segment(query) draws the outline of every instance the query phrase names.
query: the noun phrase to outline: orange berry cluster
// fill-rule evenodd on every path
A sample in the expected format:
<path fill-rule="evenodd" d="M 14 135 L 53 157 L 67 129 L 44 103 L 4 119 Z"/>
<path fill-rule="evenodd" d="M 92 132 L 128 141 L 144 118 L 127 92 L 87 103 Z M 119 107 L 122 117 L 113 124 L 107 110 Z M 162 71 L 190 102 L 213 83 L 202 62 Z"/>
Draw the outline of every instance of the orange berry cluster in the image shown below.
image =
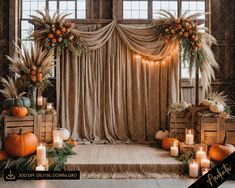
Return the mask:
<path fill-rule="evenodd" d="M 31 67 L 31 73 L 30 71 L 31 76 L 31 80 L 34 82 L 39 81 L 40 83 L 43 79 L 43 76 L 41 72 L 38 70 L 36 70 L 38 69 L 34 66 Z"/>
<path fill-rule="evenodd" d="M 185 19 L 181 17 L 177 19 L 176 19 L 173 25 L 168 28 L 165 29 L 165 33 L 168 35 L 179 35 L 180 37 L 187 38 L 190 42 L 192 48 L 194 49 L 201 48 L 201 44 L 199 39 L 196 24 L 192 21 L 194 20 L 189 19 Z"/>
<path fill-rule="evenodd" d="M 54 46 L 57 42 L 60 43 L 63 41 L 63 35 L 69 32 L 69 29 L 65 27 L 56 27 L 58 28 L 52 29 L 50 33 L 48 33 L 47 37 L 50 42 L 51 46 Z"/>

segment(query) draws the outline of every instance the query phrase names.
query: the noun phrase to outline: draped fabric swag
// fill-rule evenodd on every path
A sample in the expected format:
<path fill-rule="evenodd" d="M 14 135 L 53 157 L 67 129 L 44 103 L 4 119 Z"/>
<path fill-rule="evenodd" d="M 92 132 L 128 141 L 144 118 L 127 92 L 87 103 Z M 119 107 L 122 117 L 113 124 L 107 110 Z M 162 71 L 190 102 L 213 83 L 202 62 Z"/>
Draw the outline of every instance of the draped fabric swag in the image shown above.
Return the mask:
<path fill-rule="evenodd" d="M 167 124 L 167 110 L 169 105 L 173 102 L 177 102 L 179 97 L 178 70 L 178 44 L 170 41 L 162 41 L 155 33 L 153 27 L 140 28 L 117 24 L 114 20 L 113 22 L 100 29 L 93 31 L 81 31 L 81 37 L 86 45 L 91 49 L 91 55 L 83 54 L 80 56 L 76 56 L 69 52 L 65 52 L 64 54 L 57 58 L 57 108 L 59 113 L 61 126 L 71 130 L 72 137 L 86 139 L 95 142 L 100 142 L 107 141 L 112 143 L 119 142 L 131 142 L 136 141 L 141 143 L 152 140 L 156 131 L 160 128 L 166 128 Z M 141 55 L 141 57 L 135 55 L 137 54 Z"/>

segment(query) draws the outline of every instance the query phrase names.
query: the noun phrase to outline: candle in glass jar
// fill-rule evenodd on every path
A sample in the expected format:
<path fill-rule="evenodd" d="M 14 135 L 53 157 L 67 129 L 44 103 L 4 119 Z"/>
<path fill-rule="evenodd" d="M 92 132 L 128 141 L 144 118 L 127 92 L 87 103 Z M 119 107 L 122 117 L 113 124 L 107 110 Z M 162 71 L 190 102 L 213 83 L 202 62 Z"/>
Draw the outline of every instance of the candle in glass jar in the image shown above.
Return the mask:
<path fill-rule="evenodd" d="M 206 155 L 205 150 L 204 152 L 202 148 L 200 148 L 199 151 L 196 151 L 196 159 L 202 160 L 200 159 L 206 158 Z"/>
<path fill-rule="evenodd" d="M 38 96 L 37 101 L 37 105 L 39 106 L 43 106 L 43 96 Z"/>
<path fill-rule="evenodd" d="M 190 129 L 188 132 L 188 134 L 186 134 L 186 138 L 185 143 L 189 145 L 193 145 L 194 143 L 194 136 L 191 131 Z"/>
<path fill-rule="evenodd" d="M 177 147 L 177 143 L 173 142 L 173 146 L 170 148 L 170 152 L 171 156 L 177 157 L 179 153 L 179 148 Z"/>
<path fill-rule="evenodd" d="M 45 171 L 45 167 L 41 165 L 40 165 L 36 167 L 36 171 Z"/>
<path fill-rule="evenodd" d="M 194 162 L 193 162 L 189 164 L 189 175 L 190 177 L 194 177 L 194 178 L 199 176 L 199 164 Z"/>
<path fill-rule="evenodd" d="M 41 143 L 38 147 L 37 145 L 37 153 L 36 151 L 37 157 L 37 164 L 40 165 L 46 162 L 46 146 L 42 144 Z"/>
<path fill-rule="evenodd" d="M 210 168 L 210 160 L 205 157 L 201 159 L 201 168 Z"/>
<path fill-rule="evenodd" d="M 53 145 L 56 149 L 57 147 L 58 149 L 63 147 L 63 141 L 61 139 L 57 138 L 55 140 L 54 138 Z"/>

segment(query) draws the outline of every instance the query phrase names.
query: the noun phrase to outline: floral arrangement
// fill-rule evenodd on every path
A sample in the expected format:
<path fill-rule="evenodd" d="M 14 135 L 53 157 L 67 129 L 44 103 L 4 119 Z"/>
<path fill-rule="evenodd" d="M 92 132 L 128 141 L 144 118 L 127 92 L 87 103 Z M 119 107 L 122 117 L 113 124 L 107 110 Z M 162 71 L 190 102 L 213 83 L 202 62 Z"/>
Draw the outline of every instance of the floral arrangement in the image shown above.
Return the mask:
<path fill-rule="evenodd" d="M 78 54 L 81 54 L 82 52 L 86 53 L 88 52 L 88 48 L 83 44 L 83 42 L 80 37 L 80 32 L 76 30 L 74 24 L 69 21 L 65 19 L 69 14 L 61 14 L 57 11 L 52 17 L 49 14 L 49 12 L 46 8 L 45 13 L 41 12 L 42 11 L 37 11 L 42 17 L 42 18 L 35 16 L 31 16 L 32 20 L 33 24 L 34 22 L 35 29 L 31 36 L 32 37 L 33 37 L 35 41 L 40 43 L 40 44 L 48 49 L 55 49 L 59 54 L 63 53 L 65 49 L 67 49 Z"/>
<path fill-rule="evenodd" d="M 214 77 L 214 72 L 213 68 L 218 69 L 218 64 L 215 59 L 214 55 L 210 47 L 211 43 L 216 44 L 216 39 L 211 35 L 207 33 L 208 29 L 197 24 L 197 18 L 205 13 L 197 13 L 186 17 L 186 13 L 178 18 L 177 18 L 169 12 L 165 11 L 161 11 L 159 14 L 162 16 L 161 18 L 153 21 L 153 25 L 156 26 L 156 33 L 162 37 L 166 42 L 170 40 L 179 41 L 179 43 L 184 62 L 188 62 L 190 70 L 190 78 L 191 76 L 193 67 L 196 66 L 199 68 L 203 82 L 202 83 L 205 89 L 208 89 L 211 81 Z"/>
<path fill-rule="evenodd" d="M 17 88 L 20 88 L 24 90 L 31 90 L 34 88 L 40 88 L 38 89 L 44 90 L 50 83 L 48 79 L 54 66 L 54 58 L 53 51 L 44 50 L 40 47 L 37 45 L 31 47 L 31 50 L 27 50 L 23 45 L 21 50 L 16 44 L 17 49 L 15 54 L 14 54 L 13 58 L 7 56 L 10 62 L 10 67 L 9 65 L 10 70 L 18 74 L 19 76 L 16 81 L 16 84 Z"/>

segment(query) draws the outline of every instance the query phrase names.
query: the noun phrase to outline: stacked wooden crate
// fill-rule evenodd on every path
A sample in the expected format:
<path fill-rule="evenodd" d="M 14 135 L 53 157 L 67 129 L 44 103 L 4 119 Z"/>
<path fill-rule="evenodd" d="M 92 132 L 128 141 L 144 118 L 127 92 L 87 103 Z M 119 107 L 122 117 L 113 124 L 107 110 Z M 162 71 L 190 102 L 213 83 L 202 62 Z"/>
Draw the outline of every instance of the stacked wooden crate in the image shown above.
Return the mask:
<path fill-rule="evenodd" d="M 14 117 L 12 116 L 8 116 L 4 117 L 4 126 L 3 139 L 7 137 L 10 134 L 17 133 L 19 132 L 19 128 L 23 127 L 23 132 L 33 132 L 37 137 L 40 142 L 48 142 L 46 143 L 52 142 L 53 131 L 57 126 L 57 116 L 55 115 L 36 115 L 32 116 L 27 116 L 23 118 Z"/>
<path fill-rule="evenodd" d="M 170 136 L 176 138 L 181 141 L 184 141 L 185 137 L 185 129 L 189 123 L 189 119 L 187 118 L 188 116 L 188 112 L 171 112 L 170 115 L 170 121 L 169 119 L 170 125 Z"/>
<path fill-rule="evenodd" d="M 235 145 L 235 119 L 230 118 L 224 119 L 226 118 L 216 117 L 208 117 L 198 116 L 197 121 L 197 127 L 196 132 L 197 130 L 197 135 L 199 135 L 200 140 L 198 141 L 205 144 L 210 145 L 217 143 L 222 144 L 224 141 L 226 133 L 227 135 L 227 143 Z"/>

